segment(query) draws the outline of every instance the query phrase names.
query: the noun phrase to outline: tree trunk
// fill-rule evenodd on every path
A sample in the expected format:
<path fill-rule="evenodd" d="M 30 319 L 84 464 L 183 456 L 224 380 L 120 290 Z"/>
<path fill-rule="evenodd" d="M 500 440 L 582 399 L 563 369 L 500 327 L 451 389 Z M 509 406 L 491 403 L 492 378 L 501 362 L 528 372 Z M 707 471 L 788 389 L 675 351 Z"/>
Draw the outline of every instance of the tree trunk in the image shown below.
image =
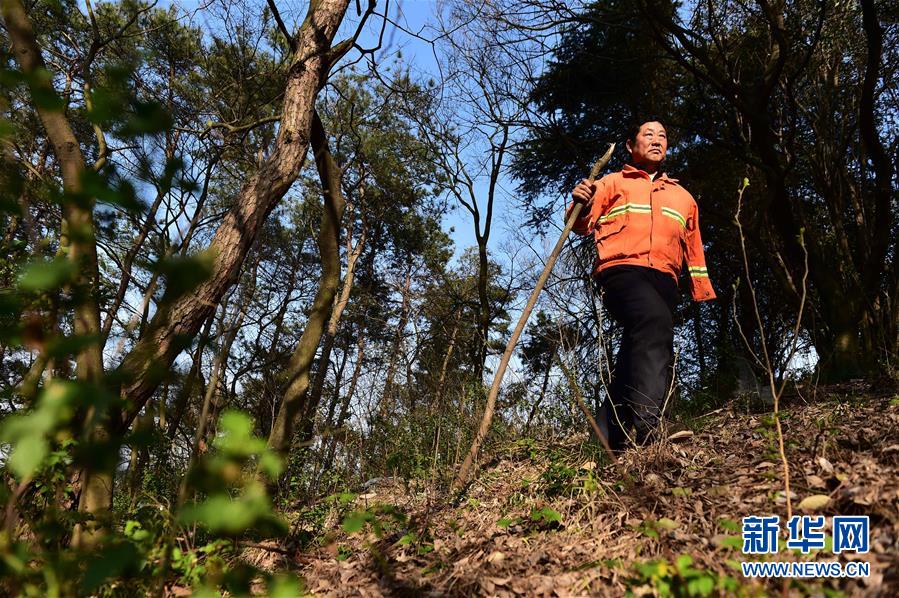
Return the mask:
<path fill-rule="evenodd" d="M 222 388 L 231 350 L 248 312 L 256 290 L 259 261 L 254 264 L 252 274 L 238 308 L 238 313 L 225 334 L 223 342 L 210 375 L 209 383 L 204 394 L 204 404 L 201 410 L 201 415 L 196 429 L 204 431 L 199 437 L 205 441 L 211 427 L 216 421 L 223 406 Z M 224 312 L 220 326 L 224 326 Z M 222 334 L 223 328 L 218 333 Z"/>
<path fill-rule="evenodd" d="M 340 279 L 339 228 L 346 204 L 340 188 L 340 172 L 328 148 L 326 135 L 320 119 L 315 114 L 312 130 L 312 141 L 316 162 L 324 193 L 324 205 L 318 242 L 322 264 L 322 272 L 318 288 L 303 333 L 287 367 L 288 382 L 268 442 L 269 446 L 283 457 L 287 456 L 293 436 L 298 427 L 301 413 L 308 417 L 307 404 L 311 366 L 322 337 Z"/>
<path fill-rule="evenodd" d="M 355 393 L 358 381 L 361 374 L 364 360 L 365 337 L 360 329 L 357 342 L 357 357 L 356 362 L 348 390 L 342 401 L 341 408 L 334 427 L 339 428 L 343 427 L 349 414 L 349 406 Z M 330 446 L 321 472 L 328 471 L 332 466 L 338 440 L 337 438 L 331 438 Z"/>
<path fill-rule="evenodd" d="M 817 340 L 815 344 L 819 354 L 819 362 L 818 367 L 821 373 L 821 380 L 825 382 L 835 382 L 860 377 L 871 367 L 870 358 L 876 360 L 877 356 L 864 355 L 861 349 L 861 343 L 859 327 L 852 317 L 853 313 L 847 308 L 848 313 L 832 317 L 826 327 L 820 326 L 817 333 L 823 336 L 826 340 L 822 343 Z"/>
<path fill-rule="evenodd" d="M 70 290 L 78 299 L 75 309 L 74 335 L 83 338 L 97 335 L 100 330 L 100 319 L 96 291 L 99 276 L 93 215 L 94 197 L 81 198 L 82 176 L 85 171 L 85 161 L 78 141 L 64 111 L 48 109 L 36 102 L 35 107 L 52 146 L 60 167 L 66 199 L 62 208 L 61 252 L 67 255 L 76 267 L 76 277 Z M 50 79 L 40 74 L 46 67 L 25 9 L 20 0 L 2 0 L 2 13 L 12 45 L 11 50 L 23 72 L 32 78 L 32 83 L 40 92 L 52 97 L 56 95 Z M 102 348 L 98 342 L 91 342 L 76 354 L 76 374 L 79 380 L 97 383 L 103 376 Z"/>
<path fill-rule="evenodd" d="M 883 31 L 879 22 L 884 15 L 878 15 L 874 0 L 861 0 L 862 18 L 868 56 L 866 64 L 859 109 L 859 126 L 861 143 L 875 170 L 873 229 L 871 237 L 871 254 L 869 267 L 862 271 L 864 283 L 864 296 L 870 298 L 863 316 L 862 335 L 874 351 L 868 351 L 867 374 L 878 367 L 880 360 L 895 364 L 899 357 L 899 321 L 896 317 L 899 310 L 890 311 L 890 302 L 899 302 L 899 275 L 896 270 L 896 245 L 893 243 L 893 259 L 887 259 L 891 246 L 891 234 L 894 230 L 894 207 L 896 199 L 894 184 L 896 163 L 891 159 L 886 144 L 882 143 L 876 116 L 877 111 L 876 92 L 878 80 L 885 75 L 880 71 L 883 64 Z M 887 284 L 882 285 L 885 273 Z"/>
<path fill-rule="evenodd" d="M 442 363 L 436 389 L 435 398 L 432 404 L 431 415 L 435 414 L 434 408 L 438 414 L 442 409 L 442 399 L 444 392 L 444 388 L 449 365 L 455 346 L 460 326 L 459 319 L 460 311 L 454 312 L 454 326 L 443 362 Z"/>
<path fill-rule="evenodd" d="M 103 323 L 102 330 L 103 340 L 108 339 L 116 314 L 121 306 L 131 280 L 133 264 L 145 242 L 152 228 L 156 223 L 156 214 L 165 196 L 163 190 L 159 189 L 155 198 L 136 237 L 122 260 L 120 271 L 120 278 L 116 293 L 112 303 L 107 312 L 106 319 Z M 165 155 L 167 162 L 173 158 L 175 150 L 175 144 L 168 138 Z M 211 169 L 215 161 L 211 161 L 207 170 L 207 180 L 211 173 Z"/>
<path fill-rule="evenodd" d="M 198 343 L 197 349 L 195 353 L 191 369 L 187 375 L 177 396 L 170 421 L 166 433 L 170 443 L 174 440 L 176 434 L 198 382 L 201 377 L 202 357 L 204 351 L 207 343 L 212 323 L 214 318 L 210 317 L 207 321 Z"/>
<path fill-rule="evenodd" d="M 229 288 L 236 282 L 244 261 L 266 218 L 293 184 L 302 168 L 309 142 L 315 97 L 325 81 L 334 56 L 328 49 L 347 7 L 349 0 L 320 0 L 311 4 L 306 17 L 295 37 L 295 50 L 289 67 L 278 136 L 269 157 L 245 183 L 215 234 L 208 252 L 212 259 L 212 274 L 190 293 L 158 307 L 146 334 L 123 360 L 118 372 L 125 381 L 121 393 L 129 407 L 120 419 L 117 431 L 123 432 L 158 386 L 161 375 L 183 349 L 187 339 L 193 338 Z"/>
<path fill-rule="evenodd" d="M 319 364 L 306 410 L 305 408 L 307 427 L 304 431 L 302 440 L 307 442 L 311 437 L 311 425 L 314 420 L 314 415 L 320 403 L 327 371 L 337 332 L 339 323 L 348 304 L 354 281 L 355 268 L 362 251 L 366 238 L 366 231 L 364 227 L 359 238 L 354 247 L 351 237 L 348 231 L 346 244 L 347 248 L 347 266 L 340 295 L 333 308 L 323 342 Z M 333 404 L 328 418 L 328 422 L 333 414 Z"/>
<path fill-rule="evenodd" d="M 65 254 L 75 267 L 75 276 L 68 289 L 77 300 L 74 310 L 73 332 L 78 339 L 98 338 L 101 330 L 99 306 L 96 295 L 99 278 L 93 210 L 94 197 L 82 197 L 82 176 L 85 171 L 85 161 L 78 141 L 64 111 L 49 109 L 37 101 L 35 107 L 59 164 L 66 198 L 62 207 L 62 226 L 60 240 L 60 253 Z M 0 6 L 11 44 L 11 51 L 23 72 L 31 78 L 33 89 L 49 97 L 57 96 L 51 79 L 42 75 L 46 68 L 28 15 L 20 0 L 4 0 Z M 104 519 L 112 505 L 112 491 L 113 477 L 111 472 L 96 472 L 85 470 L 82 474 L 82 487 L 79 509 L 94 514 L 97 520 L 84 526 L 77 525 L 73 537 L 73 545 L 88 545 L 98 539 L 99 523 Z M 86 345 L 75 354 L 77 379 L 88 384 L 98 384 L 103 378 L 102 346 L 96 340 Z M 93 431 L 85 428 L 82 436 L 92 442 L 104 443 L 109 438 L 104 430 Z M 88 408 L 84 421 L 91 421 L 93 415 L 92 408 Z"/>
<path fill-rule="evenodd" d="M 319 0 L 311 3 L 306 17 L 294 38 L 294 50 L 289 67 L 278 135 L 269 157 L 246 182 L 214 235 L 208 253 L 212 261 L 211 275 L 191 292 L 159 306 L 145 334 L 123 360 L 116 373 L 116 380 L 122 380 L 121 397 L 128 408 L 98 434 L 101 439 L 122 436 L 158 387 L 176 357 L 197 333 L 238 278 L 246 257 L 266 218 L 293 184 L 302 168 L 308 147 L 315 97 L 325 82 L 331 66 L 341 55 L 329 49 L 350 0 Z M 102 474 L 95 484 L 88 475 L 83 488 L 79 510 L 100 514 L 112 503 L 112 475 Z M 95 306 L 76 316 L 76 332 L 93 322 L 93 330 L 99 332 L 99 311 Z M 79 147 L 74 138 L 65 146 L 70 153 Z M 22 6 L 15 0 L 4 2 L 4 15 L 8 6 Z M 82 369 L 97 370 L 94 359 Z"/>
<path fill-rule="evenodd" d="M 694 332 L 699 366 L 699 373 L 700 385 L 704 385 L 708 381 L 708 376 L 706 364 L 704 335 L 703 334 L 701 306 L 697 301 L 692 304 Z"/>
<path fill-rule="evenodd" d="M 297 278 L 297 274 L 299 270 L 300 260 L 298 257 L 293 260 L 289 277 L 289 286 L 285 291 L 284 299 L 281 303 L 277 313 L 273 321 L 274 329 L 270 353 L 277 352 L 278 345 L 283 331 L 284 320 L 290 303 L 291 296 L 296 287 Z M 297 244 L 301 253 L 302 248 L 305 243 L 305 238 Z"/>
<path fill-rule="evenodd" d="M 349 355 L 349 351 L 345 349 L 341 357 L 337 371 L 335 375 L 334 390 L 328 405 L 327 413 L 322 421 L 321 429 L 325 430 L 333 427 L 333 421 L 335 413 L 340 397 L 339 388 L 342 382 Z M 311 433 L 304 432 L 304 439 L 307 440 L 311 438 Z"/>
<path fill-rule="evenodd" d="M 893 290 L 897 276 L 889 259 L 893 229 L 893 180 L 896 168 L 881 140 L 876 115 L 878 82 L 882 79 L 883 35 L 874 1 L 864 0 L 861 4 L 867 58 L 858 98 L 858 137 L 862 151 L 859 163 L 873 165 L 874 183 L 870 201 L 850 203 L 832 196 L 833 184 L 824 185 L 821 192 L 829 212 L 824 216 L 837 223 L 832 229 L 818 227 L 814 219 L 805 217 L 801 193 L 792 193 L 787 181 L 798 164 L 792 147 L 783 145 L 783 126 L 775 117 L 781 110 L 805 110 L 788 91 L 794 82 L 786 66 L 796 55 L 785 32 L 783 7 L 764 5 L 769 45 L 767 61 L 752 80 L 738 80 L 700 44 L 693 43 L 684 27 L 676 22 L 676 13 L 655 11 L 652 3 L 640 2 L 642 13 L 660 28 L 655 32 L 672 57 L 699 78 L 711 84 L 748 128 L 747 148 L 762 167 L 765 187 L 756 206 L 764 217 L 761 232 L 770 234 L 772 242 L 764 253 L 788 301 L 797 308 L 800 296 L 797 282 L 804 273 L 807 250 L 809 280 L 819 315 L 810 324 L 818 353 L 825 357 L 819 367 L 823 378 L 835 381 L 863 375 L 877 368 L 877 357 L 887 357 L 896 334 L 881 335 L 878 330 L 898 328 L 895 319 L 874 323 Z M 847 172 L 857 166 L 845 156 L 850 143 L 847 139 L 834 146 L 822 164 L 816 165 L 816 177 L 832 169 L 835 180 L 854 179 Z M 852 238 L 854 247 L 849 256 L 839 245 L 845 237 Z M 844 222 L 851 223 L 854 217 L 858 225 L 846 235 L 838 233 Z M 877 348 L 869 353 L 857 351 L 873 338 Z M 787 98 L 775 96 L 775 90 L 787 88 Z M 799 242 L 798 233 L 805 227 L 804 245 Z M 822 144 L 827 138 L 826 132 L 816 140 Z M 817 110 L 821 114 L 833 114 L 833 110 Z"/>
<path fill-rule="evenodd" d="M 401 312 L 391 353 L 384 387 L 378 411 L 378 416 L 382 421 L 386 421 L 392 407 L 393 399 L 393 388 L 397 365 L 404 335 L 404 331 L 407 324 L 410 310 L 410 295 L 412 276 L 412 269 L 411 264 L 407 269 L 404 285 L 402 291 L 402 299 Z"/>
<path fill-rule="evenodd" d="M 201 444 L 205 438 L 209 422 L 214 398 L 226 367 L 231 348 L 241 327 L 255 292 L 256 268 L 254 267 L 252 282 L 246 290 L 239 304 L 238 311 L 229 329 L 225 331 L 224 327 L 227 310 L 227 301 L 223 305 L 217 333 L 220 337 L 224 333 L 221 346 L 212 364 L 209 382 L 205 389 L 203 402 L 198 416 L 196 428 L 189 456 L 188 465 L 180 483 L 177 502 L 177 508 L 183 506 L 187 500 L 188 490 L 188 480 L 194 464 L 202 451 Z"/>
<path fill-rule="evenodd" d="M 336 426 L 340 427 L 344 425 L 348 416 L 349 410 L 349 406 L 354 396 L 363 367 L 364 361 L 366 339 L 361 330 L 357 342 L 357 359 L 347 392 L 343 399 L 341 409 L 336 422 Z"/>
<path fill-rule="evenodd" d="M 488 346 L 489 329 L 491 318 L 488 290 L 489 278 L 489 265 L 487 247 L 488 236 L 482 237 L 478 235 L 478 280 L 477 284 L 478 296 L 478 311 L 477 316 L 478 338 L 478 348 L 475 365 L 475 379 L 478 384 L 483 384 L 483 378 Z"/>
<path fill-rule="evenodd" d="M 255 409 L 255 419 L 261 430 L 266 430 L 269 434 L 272 428 L 274 416 L 281 397 L 280 386 L 275 368 L 265 368 L 262 372 L 264 392 Z M 270 328 L 273 327 L 272 340 L 267 352 L 267 357 L 272 363 L 279 362 L 281 357 L 280 343 L 284 330 L 285 317 L 291 302 L 296 286 L 300 263 L 300 257 L 295 255 L 292 259 L 288 288 L 284 290 L 284 297 L 280 305 Z M 297 245 L 300 254 L 305 243 L 305 237 L 298 241 Z"/>
<path fill-rule="evenodd" d="M 467 485 L 474 468 L 480 449 L 492 423 L 497 399 L 504 374 L 518 340 L 542 290 L 583 206 L 577 202 L 571 211 L 561 234 L 549 256 L 533 290 L 530 295 L 507 344 L 496 371 L 487 399 L 481 421 L 466 457 L 452 482 L 453 490 L 458 491 Z M 591 170 L 588 180 L 592 182 L 608 162 L 614 149 L 613 143 L 601 158 L 596 162 Z"/>
<path fill-rule="evenodd" d="M 318 432 L 322 440 L 314 466 L 309 494 L 313 496 L 318 493 L 318 488 L 325 465 L 325 456 L 327 452 L 326 439 L 329 439 L 338 432 L 333 425 L 333 418 L 340 399 L 339 387 L 342 381 L 348 358 L 349 351 L 345 350 L 342 355 L 335 377 L 334 392 L 332 392 L 328 406 L 327 413 L 318 424 Z M 304 426 L 301 432 L 301 445 L 311 445 L 315 434 L 315 417 L 303 420 Z M 313 414 L 317 411 L 312 409 Z"/>
<path fill-rule="evenodd" d="M 552 350 L 544 375 L 539 396 L 532 407 L 527 418 L 524 431 L 525 435 L 529 434 L 530 428 L 532 421 L 535 416 L 538 409 L 545 397 L 551 372 L 558 349 L 554 343 Z"/>
<path fill-rule="evenodd" d="M 149 448 L 145 443 L 147 437 L 155 425 L 155 419 L 153 411 L 149 404 L 147 409 L 137 420 L 135 427 L 135 435 L 140 437 L 141 446 L 132 446 L 128 474 L 128 483 L 132 508 L 136 505 L 140 494 L 145 469 L 150 459 Z"/>
<path fill-rule="evenodd" d="M 455 346 L 458 333 L 460 328 L 459 319 L 460 311 L 454 312 L 454 327 L 450 337 L 450 341 L 442 363 L 440 373 L 437 382 L 434 399 L 429 406 L 429 414 L 432 421 L 438 421 L 432 444 L 432 452 L 434 456 L 432 463 L 432 475 L 436 467 L 437 457 L 439 449 L 442 424 L 442 419 L 440 416 L 443 410 L 443 404 L 444 388 L 449 365 Z"/>

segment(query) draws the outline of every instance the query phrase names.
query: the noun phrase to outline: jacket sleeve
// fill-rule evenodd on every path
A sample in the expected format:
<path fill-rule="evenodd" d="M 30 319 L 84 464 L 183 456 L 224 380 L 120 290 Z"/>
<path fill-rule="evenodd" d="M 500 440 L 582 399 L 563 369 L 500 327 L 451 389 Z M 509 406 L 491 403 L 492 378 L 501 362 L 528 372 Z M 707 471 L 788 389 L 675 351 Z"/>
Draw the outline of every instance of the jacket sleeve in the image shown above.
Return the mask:
<path fill-rule="evenodd" d="M 698 208 L 694 200 L 690 215 L 687 220 L 685 244 L 685 252 L 693 301 L 703 301 L 715 299 L 716 295 L 709 278 L 699 226 L 698 217 Z"/>
<path fill-rule="evenodd" d="M 596 181 L 596 189 L 589 205 L 585 206 L 576 220 L 572 229 L 577 235 L 587 235 L 592 232 L 597 221 L 608 203 L 609 187 L 606 177 Z M 568 206 L 565 213 L 565 221 L 567 222 L 569 216 L 575 204 L 573 200 Z"/>

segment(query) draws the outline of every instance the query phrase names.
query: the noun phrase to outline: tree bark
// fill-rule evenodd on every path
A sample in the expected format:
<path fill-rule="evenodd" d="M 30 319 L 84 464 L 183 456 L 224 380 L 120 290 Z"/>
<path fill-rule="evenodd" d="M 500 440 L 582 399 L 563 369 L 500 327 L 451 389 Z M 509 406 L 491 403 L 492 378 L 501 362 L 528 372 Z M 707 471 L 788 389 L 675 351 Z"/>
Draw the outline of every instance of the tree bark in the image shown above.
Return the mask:
<path fill-rule="evenodd" d="M 287 455 L 294 434 L 300 423 L 301 415 L 309 416 L 307 405 L 311 366 L 322 337 L 340 279 L 339 230 L 341 221 L 346 204 L 340 188 L 340 172 L 327 146 L 327 139 L 321 120 L 315 114 L 312 127 L 312 141 L 316 162 L 324 193 L 324 205 L 318 242 L 322 264 L 322 272 L 318 288 L 303 333 L 287 367 L 287 385 L 268 440 L 268 446 L 283 457 Z"/>

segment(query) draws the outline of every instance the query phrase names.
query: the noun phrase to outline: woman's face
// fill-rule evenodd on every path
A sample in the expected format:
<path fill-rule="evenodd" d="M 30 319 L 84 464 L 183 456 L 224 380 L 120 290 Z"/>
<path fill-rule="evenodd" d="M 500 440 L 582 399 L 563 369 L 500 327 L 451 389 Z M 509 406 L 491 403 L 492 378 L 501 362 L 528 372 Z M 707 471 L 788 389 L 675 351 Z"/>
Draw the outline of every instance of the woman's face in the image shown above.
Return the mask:
<path fill-rule="evenodd" d="M 636 165 L 644 165 L 656 167 L 664 160 L 667 149 L 667 136 L 664 126 L 656 121 L 650 121 L 642 124 L 635 140 L 628 140 L 626 144 L 628 150 L 631 154 L 632 162 Z"/>

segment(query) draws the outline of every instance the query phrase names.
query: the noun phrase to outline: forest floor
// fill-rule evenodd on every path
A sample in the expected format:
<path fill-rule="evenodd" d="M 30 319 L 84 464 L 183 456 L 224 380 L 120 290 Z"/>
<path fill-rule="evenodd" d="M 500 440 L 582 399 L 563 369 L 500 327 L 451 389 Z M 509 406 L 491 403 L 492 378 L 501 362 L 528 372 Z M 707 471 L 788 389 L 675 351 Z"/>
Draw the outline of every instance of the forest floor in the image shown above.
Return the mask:
<path fill-rule="evenodd" d="M 282 543 L 282 552 L 254 549 L 244 555 L 258 565 L 292 569 L 302 576 L 310 593 L 325 596 L 434 595 L 548 596 L 649 594 L 662 595 L 762 595 L 783 592 L 782 580 L 758 581 L 741 576 L 741 517 L 753 515 L 781 515 L 780 552 L 768 560 L 862 560 L 870 563 L 870 576 L 859 580 L 793 580 L 788 587 L 790 595 L 899 595 L 899 396 L 858 384 L 818 389 L 815 396 L 797 391 L 783 407 L 781 418 L 790 470 L 793 513 L 804 514 L 798 504 L 811 495 L 826 495 L 830 500 L 814 512 L 827 516 L 828 537 L 831 515 L 870 515 L 870 553 L 836 555 L 829 549 L 805 555 L 786 549 L 786 510 L 782 468 L 773 416 L 734 405 L 686 422 L 694 433 L 690 437 L 624 453 L 617 467 L 599 464 L 597 446 L 584 435 L 548 444 L 524 439 L 494 450 L 463 497 L 456 501 L 422 483 L 413 484 L 387 479 L 355 494 L 332 497 L 321 519 L 327 532 L 301 550 Z"/>

